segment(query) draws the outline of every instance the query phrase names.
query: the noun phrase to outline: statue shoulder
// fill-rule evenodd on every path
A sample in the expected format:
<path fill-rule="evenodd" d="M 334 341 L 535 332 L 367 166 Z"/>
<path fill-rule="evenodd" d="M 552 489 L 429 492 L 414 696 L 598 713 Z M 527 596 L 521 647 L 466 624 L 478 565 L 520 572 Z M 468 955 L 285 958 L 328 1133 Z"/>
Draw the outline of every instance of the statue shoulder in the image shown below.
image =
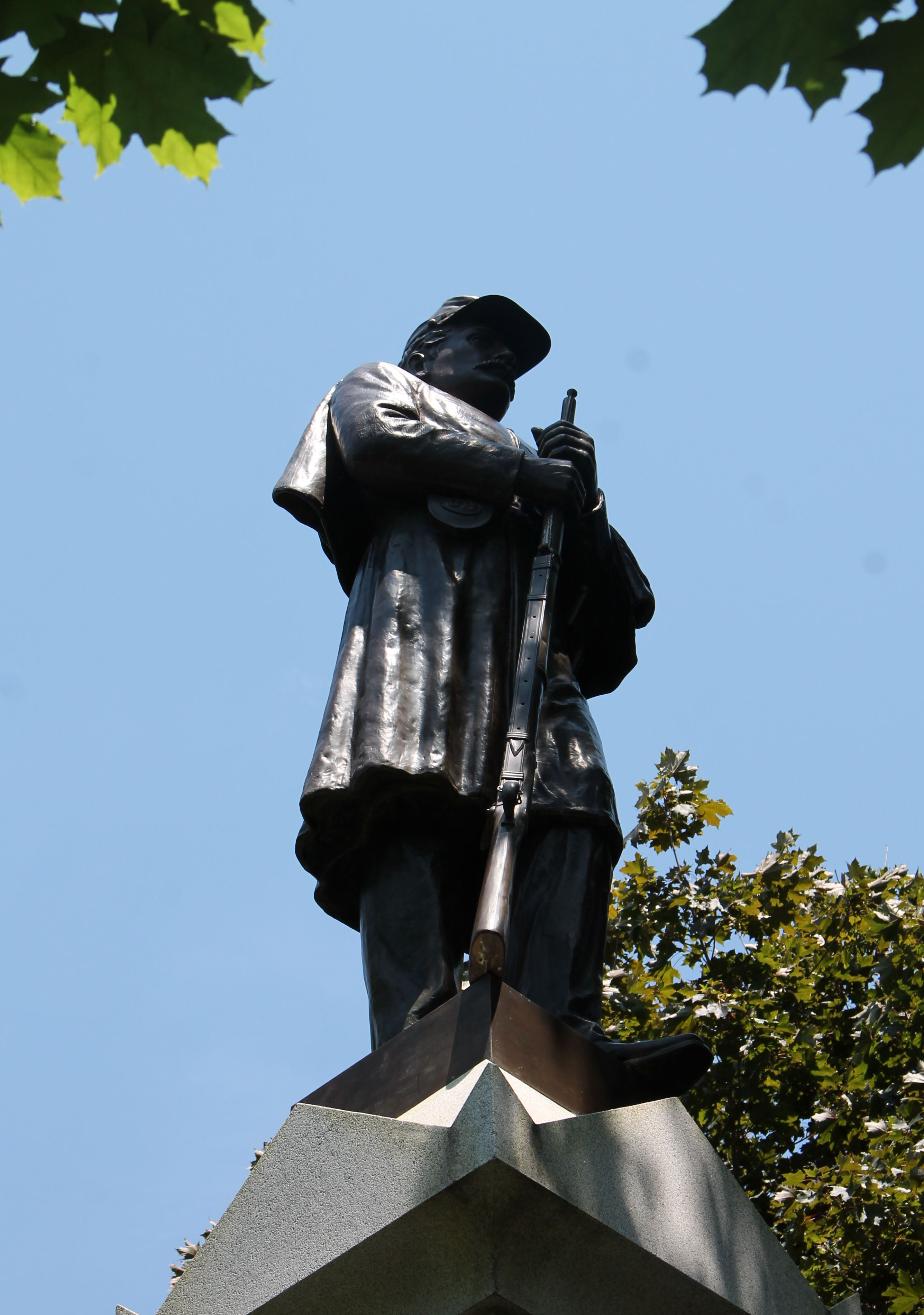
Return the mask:
<path fill-rule="evenodd" d="M 334 395 L 354 392 L 381 391 L 402 394 L 413 395 L 420 380 L 392 362 L 366 362 L 354 368 L 339 381 L 334 390 Z"/>
<path fill-rule="evenodd" d="M 364 435 L 373 430 L 378 432 L 383 425 L 389 425 L 394 417 L 415 417 L 417 413 L 419 379 L 389 362 L 370 362 L 357 367 L 344 376 L 333 390 L 330 402 L 330 415 L 335 432 L 341 440 Z"/>

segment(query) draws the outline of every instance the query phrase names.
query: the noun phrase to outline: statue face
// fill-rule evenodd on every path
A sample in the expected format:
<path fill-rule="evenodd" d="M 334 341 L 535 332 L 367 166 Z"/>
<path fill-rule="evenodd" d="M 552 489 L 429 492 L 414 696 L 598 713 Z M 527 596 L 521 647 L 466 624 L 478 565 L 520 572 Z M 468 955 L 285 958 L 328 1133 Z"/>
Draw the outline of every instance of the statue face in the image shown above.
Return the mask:
<path fill-rule="evenodd" d="M 458 326 L 446 325 L 447 335 L 436 347 L 422 375 L 428 383 L 474 406 L 496 420 L 500 420 L 506 412 L 514 396 L 516 360 L 514 354 L 492 326 L 472 323 Z"/>

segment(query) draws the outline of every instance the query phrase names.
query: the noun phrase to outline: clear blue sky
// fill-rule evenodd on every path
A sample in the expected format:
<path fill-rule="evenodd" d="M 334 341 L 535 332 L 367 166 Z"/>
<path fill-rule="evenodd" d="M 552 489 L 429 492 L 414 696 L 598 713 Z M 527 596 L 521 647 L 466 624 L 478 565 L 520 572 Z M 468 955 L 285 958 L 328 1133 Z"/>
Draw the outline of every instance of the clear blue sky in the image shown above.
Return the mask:
<path fill-rule="evenodd" d="M 408 331 L 448 295 L 468 291 L 512 294 L 551 328 L 553 355 L 523 383 L 509 420 L 522 431 L 555 418 L 565 387 L 579 388 L 578 420 L 596 436 L 611 515 L 650 575 L 659 603 L 633 675 L 596 709 L 626 823 L 632 823 L 634 788 L 664 746 L 687 747 L 736 812 L 719 834 L 745 863 L 757 862 L 781 827 L 795 827 L 832 860 L 921 862 L 921 252 L 924 164 L 871 181 L 862 120 L 846 112 L 877 84 L 859 79 L 812 124 L 794 92 L 701 98 L 700 48 L 685 36 L 721 9 L 721 0 L 646 3 L 289 4 L 270 0 L 269 89 L 223 116 L 235 132 L 209 190 L 158 169 L 138 146 L 98 181 L 88 152 L 66 152 L 66 203 L 3 204 L 3 556 L 0 682 L 5 1034 L 5 1297 L 9 1307 L 97 1315 L 120 1303 L 151 1315 L 165 1294 L 174 1246 L 222 1212 L 246 1173 L 252 1148 L 274 1133 L 292 1102 L 363 1054 L 368 1039 L 356 936 L 321 915 L 292 853 L 299 797 L 339 637 L 343 598 L 313 536 L 270 503 L 270 490 L 315 402 L 341 374 L 364 359 L 396 359 Z"/>

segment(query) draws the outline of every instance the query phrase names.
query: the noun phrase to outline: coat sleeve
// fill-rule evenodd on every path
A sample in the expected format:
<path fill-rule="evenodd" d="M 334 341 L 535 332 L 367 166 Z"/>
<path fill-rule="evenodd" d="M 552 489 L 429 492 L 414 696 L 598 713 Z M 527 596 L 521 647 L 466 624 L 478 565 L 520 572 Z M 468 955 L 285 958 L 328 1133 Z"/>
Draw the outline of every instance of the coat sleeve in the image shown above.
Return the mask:
<path fill-rule="evenodd" d="M 367 489 L 393 494 L 436 493 L 456 494 L 500 506 L 510 502 L 523 454 L 522 449 L 512 446 L 505 430 L 467 407 L 454 408 L 454 400 L 440 393 L 440 405 L 427 406 L 424 388 L 415 386 L 414 378 L 393 365 L 378 364 L 359 367 L 341 381 L 331 398 L 331 418 L 347 475 Z"/>
<path fill-rule="evenodd" d="M 593 510 L 572 528 L 566 541 L 558 606 L 561 625 L 558 637 L 562 647 L 569 652 L 583 691 L 588 697 L 612 691 L 637 664 L 636 630 L 648 624 L 654 612 L 654 597 L 648 581 L 627 543 L 608 523 L 605 501 L 601 493 Z"/>

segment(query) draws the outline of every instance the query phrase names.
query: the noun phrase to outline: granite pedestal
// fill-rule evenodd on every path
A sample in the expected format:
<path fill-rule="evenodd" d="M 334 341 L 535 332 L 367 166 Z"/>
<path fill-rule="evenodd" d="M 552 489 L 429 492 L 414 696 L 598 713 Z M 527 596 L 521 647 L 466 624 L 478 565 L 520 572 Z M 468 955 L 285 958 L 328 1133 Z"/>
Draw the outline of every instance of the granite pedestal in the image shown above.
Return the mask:
<path fill-rule="evenodd" d="M 582 1113 L 572 1107 L 597 1101 L 594 1091 L 542 1077 L 555 1070 L 542 1055 L 523 1057 L 513 1074 L 490 1052 L 437 1086 L 442 1060 L 430 1065 L 430 1076 L 419 1082 L 406 1072 L 401 1109 L 382 1114 L 341 1106 L 360 1099 L 366 1076 L 391 1061 L 377 1052 L 309 1102 L 298 1102 L 206 1242 L 160 1308 L 160 1315 L 455 1315 L 494 1312 L 552 1315 L 827 1315 L 821 1303 L 677 1100 Z"/>

